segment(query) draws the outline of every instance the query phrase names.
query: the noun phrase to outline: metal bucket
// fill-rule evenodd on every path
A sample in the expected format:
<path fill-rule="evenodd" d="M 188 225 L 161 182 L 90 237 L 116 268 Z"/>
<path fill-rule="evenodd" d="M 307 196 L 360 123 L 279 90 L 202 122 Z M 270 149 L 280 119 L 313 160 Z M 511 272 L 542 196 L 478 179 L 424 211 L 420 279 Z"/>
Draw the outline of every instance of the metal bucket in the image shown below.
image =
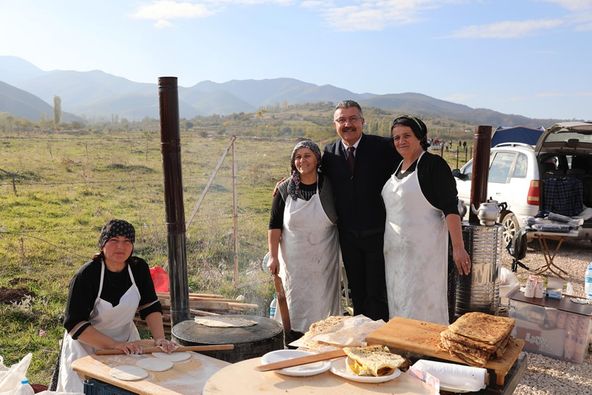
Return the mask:
<path fill-rule="evenodd" d="M 284 348 L 283 329 L 277 321 L 265 317 L 248 315 L 224 315 L 224 317 L 238 317 L 257 322 L 252 326 L 223 328 L 225 327 L 210 327 L 198 324 L 192 320 L 181 321 L 172 328 L 172 337 L 180 344 L 185 346 L 200 345 L 234 344 L 234 350 L 212 351 L 200 352 L 206 355 L 232 363 L 264 355 L 267 352 Z"/>
<path fill-rule="evenodd" d="M 499 307 L 499 275 L 501 264 L 503 226 L 498 224 L 491 226 L 472 225 L 463 223 L 463 236 L 465 247 L 471 257 L 472 265 L 471 273 L 467 276 L 456 276 L 456 293 L 455 316 L 460 316 L 467 312 L 476 311 L 497 315 Z"/>

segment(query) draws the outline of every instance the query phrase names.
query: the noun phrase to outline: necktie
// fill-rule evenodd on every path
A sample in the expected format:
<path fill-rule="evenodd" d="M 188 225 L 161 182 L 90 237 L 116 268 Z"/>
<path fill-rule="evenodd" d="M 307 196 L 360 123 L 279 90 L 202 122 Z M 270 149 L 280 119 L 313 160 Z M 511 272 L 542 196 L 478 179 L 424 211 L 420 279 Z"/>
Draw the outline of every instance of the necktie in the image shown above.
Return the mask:
<path fill-rule="evenodd" d="M 347 148 L 347 152 L 348 154 L 346 160 L 347 158 L 347 163 L 351 173 L 353 176 L 355 164 L 355 158 L 354 154 L 355 150 L 355 147 L 351 146 Z"/>

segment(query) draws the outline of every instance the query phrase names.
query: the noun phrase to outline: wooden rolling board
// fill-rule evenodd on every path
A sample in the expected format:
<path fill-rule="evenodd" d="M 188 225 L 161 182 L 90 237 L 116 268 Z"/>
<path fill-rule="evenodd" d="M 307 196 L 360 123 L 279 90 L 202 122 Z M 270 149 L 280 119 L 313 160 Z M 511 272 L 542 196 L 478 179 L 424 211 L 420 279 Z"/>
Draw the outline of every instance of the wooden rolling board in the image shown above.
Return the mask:
<path fill-rule="evenodd" d="M 451 355 L 446 351 L 441 349 L 439 345 L 440 341 L 440 333 L 448 326 L 423 321 L 419 321 L 400 317 L 394 317 L 386 324 L 366 337 L 367 344 L 377 344 L 389 346 L 393 351 L 411 352 L 419 355 L 432 357 L 447 361 L 450 361 L 467 365 L 460 359 Z M 500 386 L 504 384 L 505 377 L 517 359 L 524 345 L 524 341 L 520 339 L 512 339 L 508 345 L 506 351 L 502 357 L 489 361 L 485 367 L 489 370 L 494 372 L 496 376 L 496 384 Z"/>
<path fill-rule="evenodd" d="M 142 395 L 151 395 L 194 394 L 199 393 L 210 376 L 229 364 L 226 362 L 203 355 L 191 352 L 192 356 L 187 361 L 175 362 L 173 368 L 163 372 L 148 372 L 149 376 L 145 379 L 136 381 L 124 381 L 111 377 L 109 372 L 112 367 L 123 365 L 135 365 L 142 356 L 114 355 L 90 355 L 79 359 L 73 362 L 72 367 L 80 376 L 99 380 L 120 388 Z"/>
<path fill-rule="evenodd" d="M 338 395 L 350 394 L 361 395 L 382 394 L 413 395 L 432 395 L 433 391 L 419 380 L 405 373 L 390 381 L 378 384 L 361 383 L 347 380 L 328 371 L 317 375 L 304 377 L 295 377 L 283 375 L 273 371 L 261 372 L 255 369 L 260 363 L 260 358 L 253 358 L 227 366 L 216 373 L 207 381 L 203 390 L 203 395 Z"/>

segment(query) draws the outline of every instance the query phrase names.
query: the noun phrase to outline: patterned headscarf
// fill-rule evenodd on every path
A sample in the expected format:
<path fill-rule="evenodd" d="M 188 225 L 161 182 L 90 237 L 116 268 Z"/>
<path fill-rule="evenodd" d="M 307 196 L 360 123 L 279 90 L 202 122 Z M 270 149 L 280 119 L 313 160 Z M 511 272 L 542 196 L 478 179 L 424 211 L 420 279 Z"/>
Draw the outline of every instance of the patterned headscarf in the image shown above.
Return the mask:
<path fill-rule="evenodd" d="M 119 236 L 123 236 L 130 240 L 133 244 L 135 241 L 135 230 L 133 226 L 128 222 L 124 220 L 114 219 L 108 222 L 102 229 L 98 243 L 99 249 L 103 250 L 102 249 L 109 239 Z"/>
<path fill-rule="evenodd" d="M 291 178 L 288 184 L 288 193 L 292 198 L 293 200 L 297 200 L 298 196 L 300 192 L 300 174 L 296 168 L 295 163 L 295 159 L 296 153 L 299 149 L 304 148 L 309 148 L 313 152 L 316 157 L 317 161 L 317 171 L 320 166 L 321 162 L 321 152 L 317 144 L 310 140 L 304 140 L 297 143 L 294 148 L 291 155 Z"/>

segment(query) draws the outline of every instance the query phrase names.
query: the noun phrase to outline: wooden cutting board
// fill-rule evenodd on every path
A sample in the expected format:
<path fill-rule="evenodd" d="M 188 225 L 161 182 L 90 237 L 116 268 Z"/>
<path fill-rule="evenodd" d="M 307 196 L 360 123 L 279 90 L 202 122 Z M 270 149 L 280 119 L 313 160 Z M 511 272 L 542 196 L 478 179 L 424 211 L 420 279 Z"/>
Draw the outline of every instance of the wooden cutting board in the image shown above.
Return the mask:
<path fill-rule="evenodd" d="M 385 345 L 392 349 L 392 351 L 409 352 L 423 356 L 426 356 L 467 365 L 462 360 L 441 349 L 439 345 L 440 341 L 440 333 L 448 326 L 428 322 L 415 320 L 401 317 L 394 317 L 386 324 L 366 337 L 366 340 L 370 345 L 375 344 Z M 524 345 L 524 341 L 520 339 L 512 339 L 508 345 L 506 351 L 502 357 L 489 361 L 485 367 L 491 372 L 495 373 L 496 380 L 496 384 L 502 386 L 504 383 L 505 377 L 510 369 L 516 361 Z"/>

